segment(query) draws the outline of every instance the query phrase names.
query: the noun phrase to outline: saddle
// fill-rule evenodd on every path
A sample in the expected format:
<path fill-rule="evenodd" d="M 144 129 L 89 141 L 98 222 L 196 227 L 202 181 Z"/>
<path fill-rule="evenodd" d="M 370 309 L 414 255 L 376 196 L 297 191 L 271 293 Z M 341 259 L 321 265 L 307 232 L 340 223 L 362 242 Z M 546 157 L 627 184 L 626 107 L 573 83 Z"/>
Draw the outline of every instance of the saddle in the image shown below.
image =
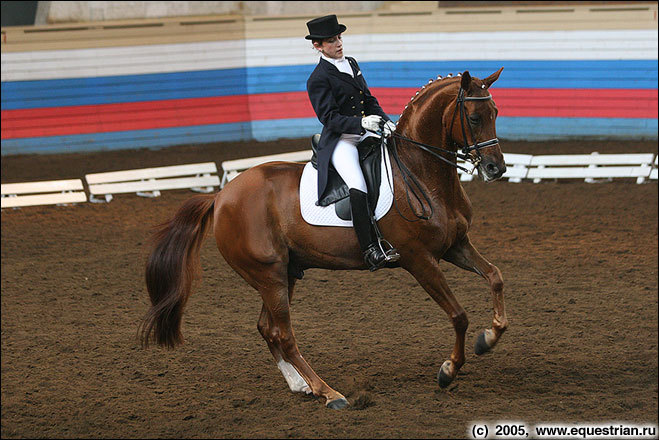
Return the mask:
<path fill-rule="evenodd" d="M 357 145 L 361 169 L 366 182 L 368 194 L 368 202 L 370 207 L 376 207 L 379 196 L 381 179 L 381 164 L 382 150 L 380 147 L 380 138 L 372 137 L 367 137 Z M 349 193 L 349 189 L 332 164 L 330 163 L 328 171 L 328 180 L 326 188 L 322 196 L 315 204 L 324 207 L 335 203 L 335 211 L 338 217 L 344 220 L 348 221 L 352 220 Z M 311 137 L 311 142 L 313 154 L 311 160 L 312 166 L 316 169 L 318 168 L 317 159 L 317 148 L 320 138 L 320 134 L 316 134 Z"/>

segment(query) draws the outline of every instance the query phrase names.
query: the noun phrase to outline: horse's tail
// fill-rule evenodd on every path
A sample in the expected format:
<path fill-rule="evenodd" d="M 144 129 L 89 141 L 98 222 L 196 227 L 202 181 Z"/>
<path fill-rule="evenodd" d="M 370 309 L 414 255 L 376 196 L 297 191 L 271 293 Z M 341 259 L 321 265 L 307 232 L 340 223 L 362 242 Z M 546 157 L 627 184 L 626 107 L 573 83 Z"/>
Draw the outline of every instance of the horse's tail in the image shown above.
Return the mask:
<path fill-rule="evenodd" d="M 183 339 L 180 328 L 184 307 L 191 293 L 193 282 L 198 272 L 199 262 L 199 250 L 213 215 L 214 194 L 193 197 L 183 204 L 172 219 L 158 227 L 153 237 L 154 246 L 147 260 L 145 274 L 147 288 L 152 304 L 141 325 L 140 336 L 143 346 L 147 347 L 152 339 L 159 345 L 171 348 L 182 343 Z"/>

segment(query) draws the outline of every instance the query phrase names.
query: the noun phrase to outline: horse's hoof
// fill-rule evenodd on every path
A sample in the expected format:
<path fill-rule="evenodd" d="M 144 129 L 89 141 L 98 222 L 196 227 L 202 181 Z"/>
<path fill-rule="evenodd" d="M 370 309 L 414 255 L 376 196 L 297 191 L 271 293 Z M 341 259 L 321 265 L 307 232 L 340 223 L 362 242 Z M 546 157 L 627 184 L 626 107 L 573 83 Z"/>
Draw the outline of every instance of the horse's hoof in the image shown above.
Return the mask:
<path fill-rule="evenodd" d="M 446 374 L 440 369 L 440 370 L 437 377 L 440 388 L 446 388 L 453 380 L 453 378 Z"/>
<path fill-rule="evenodd" d="M 336 410 L 345 408 L 345 407 L 349 406 L 349 403 L 346 398 L 343 397 L 338 399 L 331 401 L 326 404 L 327 407 L 331 409 L 336 409 Z"/>
<path fill-rule="evenodd" d="M 441 388 L 445 388 L 453 381 L 453 377 L 448 374 L 444 372 L 444 365 L 446 365 L 446 361 L 440 369 L 437 376 L 438 383 L 440 387 Z"/>
<path fill-rule="evenodd" d="M 475 354 L 477 355 L 481 355 L 488 352 L 491 348 L 487 343 L 485 337 L 485 331 L 478 336 L 475 346 Z"/>

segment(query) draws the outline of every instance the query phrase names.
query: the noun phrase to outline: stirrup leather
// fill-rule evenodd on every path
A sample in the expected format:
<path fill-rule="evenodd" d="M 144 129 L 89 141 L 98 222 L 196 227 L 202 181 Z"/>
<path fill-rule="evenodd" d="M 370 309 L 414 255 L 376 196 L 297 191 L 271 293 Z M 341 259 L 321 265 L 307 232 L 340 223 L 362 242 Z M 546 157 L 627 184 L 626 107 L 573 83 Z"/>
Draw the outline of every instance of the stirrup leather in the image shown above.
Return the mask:
<path fill-rule="evenodd" d="M 383 237 L 383 235 L 379 229 L 374 217 L 371 217 L 372 226 L 377 238 L 377 245 L 381 251 L 385 256 L 385 263 L 391 263 L 396 262 L 400 259 L 400 255 L 395 247 Z"/>

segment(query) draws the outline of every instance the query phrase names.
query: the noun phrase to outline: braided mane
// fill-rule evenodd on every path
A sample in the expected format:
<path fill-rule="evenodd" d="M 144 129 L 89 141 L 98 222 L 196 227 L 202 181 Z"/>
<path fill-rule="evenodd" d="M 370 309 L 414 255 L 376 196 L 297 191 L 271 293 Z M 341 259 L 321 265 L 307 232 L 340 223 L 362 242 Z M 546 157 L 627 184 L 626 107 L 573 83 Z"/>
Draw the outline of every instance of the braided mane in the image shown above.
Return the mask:
<path fill-rule="evenodd" d="M 434 89 L 440 86 L 442 87 L 447 86 L 452 83 L 445 80 L 459 78 L 462 76 L 459 72 L 455 77 L 451 72 L 445 77 L 440 76 L 442 75 L 438 75 L 436 79 L 430 79 L 427 84 L 423 85 L 410 100 L 405 106 L 399 117 L 398 123 L 400 123 L 408 108 L 409 107 L 422 102 L 429 96 L 428 91 L 430 88 Z"/>

